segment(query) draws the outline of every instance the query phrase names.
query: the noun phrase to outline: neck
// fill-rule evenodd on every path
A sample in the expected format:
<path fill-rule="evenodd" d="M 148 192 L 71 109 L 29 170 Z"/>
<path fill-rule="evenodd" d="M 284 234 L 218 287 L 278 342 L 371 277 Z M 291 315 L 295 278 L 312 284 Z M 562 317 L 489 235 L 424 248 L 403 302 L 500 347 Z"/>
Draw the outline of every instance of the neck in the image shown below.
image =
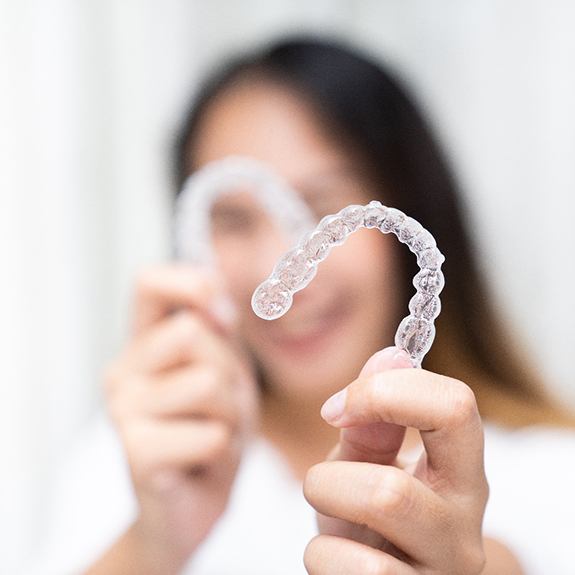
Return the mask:
<path fill-rule="evenodd" d="M 261 434 L 272 443 L 286 459 L 295 477 L 302 481 L 309 467 L 325 459 L 330 451 L 337 443 L 339 431 L 326 423 L 320 416 L 321 400 L 312 401 L 308 399 L 304 402 L 296 398 L 286 397 L 279 397 L 270 391 L 263 396 L 261 418 Z"/>

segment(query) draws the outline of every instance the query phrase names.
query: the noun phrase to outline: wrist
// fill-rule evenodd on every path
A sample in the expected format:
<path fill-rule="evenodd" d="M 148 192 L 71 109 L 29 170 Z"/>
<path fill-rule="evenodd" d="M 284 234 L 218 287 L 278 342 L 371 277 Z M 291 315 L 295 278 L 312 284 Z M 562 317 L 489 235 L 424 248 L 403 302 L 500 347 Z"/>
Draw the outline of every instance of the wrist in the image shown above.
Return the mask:
<path fill-rule="evenodd" d="M 151 529 L 138 518 L 126 533 L 133 555 L 137 560 L 139 567 L 138 573 L 144 573 L 151 575 L 178 575 L 181 571 L 191 555 L 191 551 L 178 549 L 168 531 L 164 533 L 158 533 L 157 529 Z"/>

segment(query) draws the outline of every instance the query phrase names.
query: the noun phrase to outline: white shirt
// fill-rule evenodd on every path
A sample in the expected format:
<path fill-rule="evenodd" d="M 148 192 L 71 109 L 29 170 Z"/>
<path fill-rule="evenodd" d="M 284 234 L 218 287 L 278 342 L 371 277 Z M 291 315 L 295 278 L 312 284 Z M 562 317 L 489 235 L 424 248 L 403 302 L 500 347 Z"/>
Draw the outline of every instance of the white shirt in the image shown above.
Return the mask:
<path fill-rule="evenodd" d="M 519 558 L 527 575 L 575 575 L 575 432 L 536 428 L 512 431 L 486 425 L 485 465 L 490 487 L 490 497 L 485 516 L 484 533 L 505 543 Z M 314 511 L 304 499 L 300 482 L 293 477 L 281 455 L 262 438 L 254 441 L 247 450 L 236 479 L 227 510 L 185 570 L 185 575 L 304 575 L 303 552 L 307 543 L 316 533 Z M 135 515 L 135 501 L 119 441 L 108 422 L 100 421 L 63 471 L 54 501 L 53 519 L 44 553 L 26 574 L 49 575 L 77 575 L 101 555 L 128 526 Z"/>

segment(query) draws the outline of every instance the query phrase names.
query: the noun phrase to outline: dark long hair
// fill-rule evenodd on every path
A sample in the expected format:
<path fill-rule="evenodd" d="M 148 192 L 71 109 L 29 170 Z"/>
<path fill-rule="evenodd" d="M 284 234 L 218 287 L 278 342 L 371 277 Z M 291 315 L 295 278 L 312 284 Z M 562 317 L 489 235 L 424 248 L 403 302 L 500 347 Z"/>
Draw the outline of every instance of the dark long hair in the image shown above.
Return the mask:
<path fill-rule="evenodd" d="M 438 319 L 436 340 L 425 361 L 426 369 L 461 379 L 474 389 L 483 415 L 504 424 L 517 425 L 542 422 L 562 423 L 571 419 L 559 410 L 546 395 L 540 381 L 496 311 L 476 258 L 465 220 L 461 196 L 444 157 L 425 119 L 392 73 L 340 42 L 299 37 L 283 40 L 255 53 L 244 55 L 231 62 L 207 81 L 186 115 L 176 141 L 174 170 L 177 190 L 194 169 L 193 144 L 200 120 L 214 98 L 237 82 L 251 79 L 279 84 L 295 91 L 309 102 L 327 129 L 344 144 L 355 150 L 385 203 L 397 207 L 421 222 L 432 232 L 446 258 L 443 268 L 447 285 L 442 294 L 442 313 Z M 418 270 L 415 259 L 407 250 L 402 250 L 401 266 L 406 287 Z M 406 288 L 403 297 L 405 310 L 411 294 Z"/>

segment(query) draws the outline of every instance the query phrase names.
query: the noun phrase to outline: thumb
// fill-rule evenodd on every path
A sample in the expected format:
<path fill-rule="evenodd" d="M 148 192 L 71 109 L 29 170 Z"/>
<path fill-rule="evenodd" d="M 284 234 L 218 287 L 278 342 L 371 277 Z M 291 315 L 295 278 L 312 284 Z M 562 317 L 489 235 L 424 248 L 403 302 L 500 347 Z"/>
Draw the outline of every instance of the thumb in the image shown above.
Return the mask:
<path fill-rule="evenodd" d="M 405 433 L 405 427 L 385 422 L 380 422 L 372 424 L 341 429 L 340 440 L 330 459 L 354 461 L 362 461 L 387 465 L 393 463 L 401 446 Z M 406 352 L 396 347 L 392 346 L 379 351 L 370 357 L 363 367 L 359 375 L 360 378 L 366 378 L 386 370 L 412 367 L 411 360 Z"/>

